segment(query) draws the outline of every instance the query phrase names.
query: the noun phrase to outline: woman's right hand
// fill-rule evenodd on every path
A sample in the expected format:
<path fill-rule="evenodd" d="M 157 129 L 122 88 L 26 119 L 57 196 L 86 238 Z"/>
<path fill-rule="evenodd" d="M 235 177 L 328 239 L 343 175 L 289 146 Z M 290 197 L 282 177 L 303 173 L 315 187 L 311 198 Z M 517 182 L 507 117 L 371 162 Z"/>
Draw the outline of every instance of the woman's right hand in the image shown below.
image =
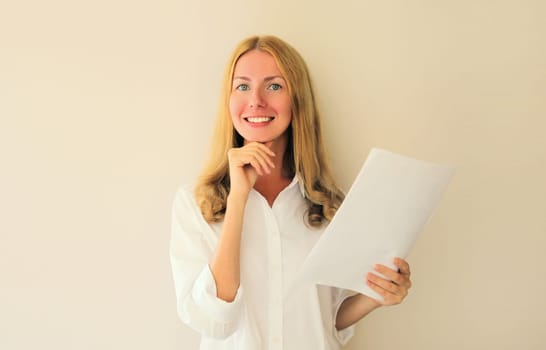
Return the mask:
<path fill-rule="evenodd" d="M 230 193 L 238 193 L 246 196 L 254 185 L 258 176 L 262 176 L 271 173 L 272 168 L 276 168 L 272 159 L 276 155 L 266 145 L 258 142 L 250 142 L 239 148 L 233 148 L 228 151 L 228 155 L 230 178 Z"/>

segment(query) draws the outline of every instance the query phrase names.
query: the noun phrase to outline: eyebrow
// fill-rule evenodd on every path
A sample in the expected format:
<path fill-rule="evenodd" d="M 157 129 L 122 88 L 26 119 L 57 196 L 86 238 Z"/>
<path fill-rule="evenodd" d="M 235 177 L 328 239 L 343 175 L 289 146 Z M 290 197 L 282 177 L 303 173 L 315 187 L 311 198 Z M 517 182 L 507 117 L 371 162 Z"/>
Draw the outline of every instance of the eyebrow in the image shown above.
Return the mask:
<path fill-rule="evenodd" d="M 282 76 L 279 75 L 266 77 L 262 80 L 264 81 L 268 81 L 278 78 L 285 80 L 284 79 Z M 238 80 L 251 81 L 251 79 L 247 77 L 243 76 L 237 76 L 232 79 L 234 80 Z"/>

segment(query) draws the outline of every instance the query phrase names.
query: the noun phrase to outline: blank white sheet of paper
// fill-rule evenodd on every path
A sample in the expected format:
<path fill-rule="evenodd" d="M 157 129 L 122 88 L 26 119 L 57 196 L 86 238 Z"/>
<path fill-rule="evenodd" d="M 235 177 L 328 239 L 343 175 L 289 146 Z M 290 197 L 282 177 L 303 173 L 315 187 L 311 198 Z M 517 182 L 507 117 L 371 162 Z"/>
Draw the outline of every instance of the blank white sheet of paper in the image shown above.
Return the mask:
<path fill-rule="evenodd" d="M 380 149 L 374 148 L 370 153 L 341 206 L 317 243 L 306 258 L 300 271 L 300 282 L 334 286 L 362 293 L 376 299 L 382 300 L 381 296 L 370 288 L 366 283 L 366 273 L 374 271 L 373 266 L 378 263 L 394 268 L 393 257 L 406 258 L 417 237 L 430 217 L 454 173 L 452 167 L 421 161 Z"/>

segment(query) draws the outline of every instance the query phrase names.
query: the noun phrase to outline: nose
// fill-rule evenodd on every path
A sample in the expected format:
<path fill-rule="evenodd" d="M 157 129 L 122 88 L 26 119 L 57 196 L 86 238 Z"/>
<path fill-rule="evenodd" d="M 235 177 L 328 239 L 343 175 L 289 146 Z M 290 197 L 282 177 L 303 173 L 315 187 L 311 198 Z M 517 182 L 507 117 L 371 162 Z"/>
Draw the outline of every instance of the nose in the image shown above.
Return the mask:
<path fill-rule="evenodd" d="M 256 108 L 259 107 L 265 107 L 266 103 L 266 102 L 262 93 L 260 89 L 256 89 L 252 91 L 249 102 L 250 107 Z"/>

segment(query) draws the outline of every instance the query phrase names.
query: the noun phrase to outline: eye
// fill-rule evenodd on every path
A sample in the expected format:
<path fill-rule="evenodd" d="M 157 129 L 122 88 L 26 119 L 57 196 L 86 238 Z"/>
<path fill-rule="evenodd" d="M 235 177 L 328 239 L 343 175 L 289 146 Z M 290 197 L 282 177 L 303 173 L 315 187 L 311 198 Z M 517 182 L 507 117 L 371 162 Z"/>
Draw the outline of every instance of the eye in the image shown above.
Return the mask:
<path fill-rule="evenodd" d="M 268 88 L 268 89 L 277 91 L 278 90 L 279 90 L 283 87 L 280 84 L 275 83 L 271 84 Z"/>
<path fill-rule="evenodd" d="M 243 83 L 238 85 L 237 85 L 235 89 L 241 91 L 248 91 L 249 89 L 249 88 L 248 84 Z"/>

